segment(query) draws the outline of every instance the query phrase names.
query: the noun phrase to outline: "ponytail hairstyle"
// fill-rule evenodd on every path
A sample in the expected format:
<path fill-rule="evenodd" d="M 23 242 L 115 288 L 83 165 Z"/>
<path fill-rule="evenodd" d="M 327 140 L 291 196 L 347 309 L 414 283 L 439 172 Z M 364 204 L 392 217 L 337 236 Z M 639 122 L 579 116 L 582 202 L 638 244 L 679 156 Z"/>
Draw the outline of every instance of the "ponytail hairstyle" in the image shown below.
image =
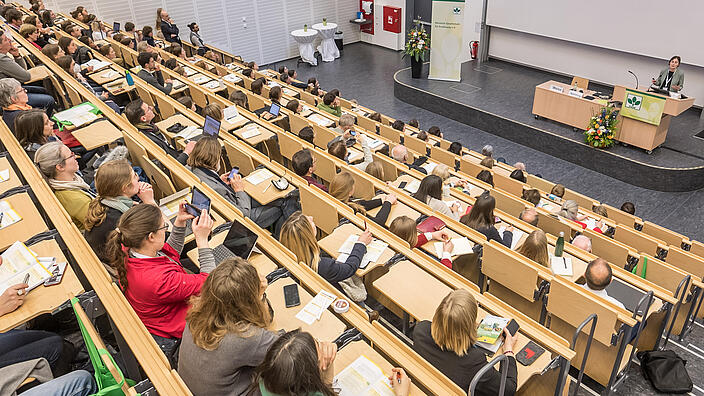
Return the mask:
<path fill-rule="evenodd" d="M 161 210 L 156 206 L 148 204 L 140 204 L 134 206 L 122 215 L 118 223 L 117 228 L 110 233 L 106 245 L 106 256 L 109 260 L 109 264 L 117 271 L 119 283 L 123 292 L 127 290 L 128 285 L 126 273 L 127 272 L 126 265 L 127 253 L 130 248 L 139 248 L 150 234 L 157 231 L 161 227 L 163 219 Z"/>
<path fill-rule="evenodd" d="M 126 159 L 108 161 L 101 165 L 96 172 L 95 177 L 95 185 L 97 193 L 97 197 L 90 202 L 84 225 L 85 229 L 89 231 L 96 226 L 102 224 L 106 217 L 106 207 L 100 202 L 104 198 L 111 198 L 123 195 L 124 188 L 132 183 L 134 171 Z"/>
<path fill-rule="evenodd" d="M 302 262 L 310 267 L 317 272 L 320 255 L 320 248 L 316 239 L 316 231 L 307 217 L 301 211 L 297 211 L 290 216 L 283 224 L 280 232 L 280 242 L 288 249 L 295 254 L 298 262 Z"/>
<path fill-rule="evenodd" d="M 343 171 L 334 176 L 329 187 L 329 194 L 352 208 L 356 213 L 360 213 L 366 216 L 366 211 L 363 206 L 362 206 L 349 200 L 353 194 L 355 181 L 351 173 Z"/>

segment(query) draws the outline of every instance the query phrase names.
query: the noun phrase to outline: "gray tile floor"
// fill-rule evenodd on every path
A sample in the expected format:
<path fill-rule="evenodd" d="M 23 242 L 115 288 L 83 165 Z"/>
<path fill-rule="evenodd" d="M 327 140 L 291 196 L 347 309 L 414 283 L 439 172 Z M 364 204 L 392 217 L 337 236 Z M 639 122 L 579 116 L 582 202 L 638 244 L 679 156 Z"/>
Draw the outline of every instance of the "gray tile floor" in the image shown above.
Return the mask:
<path fill-rule="evenodd" d="M 433 125 L 439 126 L 448 139 L 461 142 L 464 146 L 479 149 L 486 144 L 492 144 L 498 156 L 505 157 L 509 163 L 520 161 L 525 162 L 532 173 L 540 173 L 547 179 L 565 184 L 569 188 L 582 192 L 610 205 L 619 206 L 625 201 L 635 202 L 638 216 L 682 233 L 694 239 L 704 240 L 704 228 L 698 226 L 704 221 L 704 212 L 697 209 L 704 206 L 704 194 L 702 190 L 683 193 L 656 192 L 631 185 L 490 134 L 398 100 L 393 96 L 393 74 L 398 70 L 409 65 L 409 61 L 401 58 L 401 53 L 362 43 L 358 43 L 345 46 L 342 57 L 331 63 L 322 63 L 317 67 L 311 67 L 306 64 L 296 65 L 295 58 L 267 66 L 276 70 L 281 64 L 298 70 L 298 79 L 305 81 L 310 77 L 317 77 L 322 87 L 327 90 L 338 88 L 346 99 L 356 98 L 360 103 L 390 116 L 407 121 L 416 117 L 424 130 Z M 688 371 L 695 385 L 692 394 L 704 396 L 704 326 L 697 323 L 691 334 L 681 343 L 671 341 L 667 348 L 674 350 L 687 361 Z M 638 364 L 633 364 L 629 372 L 631 376 L 620 386 L 617 395 L 653 395 L 657 394 L 643 377 Z M 592 385 L 593 389 L 582 387 L 577 394 L 583 396 L 596 394 L 601 390 Z M 458 91 L 458 95 L 467 93 Z"/>

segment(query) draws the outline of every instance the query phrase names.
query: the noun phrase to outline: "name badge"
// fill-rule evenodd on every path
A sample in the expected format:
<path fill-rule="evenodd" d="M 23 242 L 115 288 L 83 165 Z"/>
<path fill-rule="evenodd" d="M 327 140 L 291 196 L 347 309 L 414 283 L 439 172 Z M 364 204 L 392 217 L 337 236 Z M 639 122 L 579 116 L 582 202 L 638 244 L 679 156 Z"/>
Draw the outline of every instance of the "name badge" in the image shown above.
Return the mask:
<path fill-rule="evenodd" d="M 563 93 L 564 91 L 564 87 L 559 86 L 555 85 L 551 85 L 550 88 L 551 91 L 560 92 L 558 93 Z"/>
<path fill-rule="evenodd" d="M 568 94 L 570 96 L 578 98 L 582 98 L 584 94 L 583 92 L 572 90 L 570 90 Z"/>

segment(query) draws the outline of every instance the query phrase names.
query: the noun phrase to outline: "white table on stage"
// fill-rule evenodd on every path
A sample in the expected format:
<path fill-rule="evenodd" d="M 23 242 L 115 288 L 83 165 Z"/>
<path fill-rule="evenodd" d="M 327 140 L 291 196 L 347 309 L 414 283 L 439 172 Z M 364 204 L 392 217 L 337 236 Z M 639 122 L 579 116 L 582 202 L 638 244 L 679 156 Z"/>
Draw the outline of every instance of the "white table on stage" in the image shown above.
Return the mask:
<path fill-rule="evenodd" d="M 318 34 L 317 30 L 309 28 L 306 32 L 304 29 L 300 29 L 292 31 L 291 34 L 299 45 L 299 49 L 300 55 L 302 60 L 312 65 L 317 66 L 317 60 L 314 55 L 314 48 L 313 43 L 315 39 Z"/>
<path fill-rule="evenodd" d="M 340 54 L 338 49 L 334 41 L 334 35 L 337 30 L 337 24 L 328 22 L 326 26 L 321 23 L 316 24 L 312 27 L 319 32 L 322 42 L 317 48 L 321 55 L 324 62 L 332 62 L 335 58 L 339 58 Z"/>

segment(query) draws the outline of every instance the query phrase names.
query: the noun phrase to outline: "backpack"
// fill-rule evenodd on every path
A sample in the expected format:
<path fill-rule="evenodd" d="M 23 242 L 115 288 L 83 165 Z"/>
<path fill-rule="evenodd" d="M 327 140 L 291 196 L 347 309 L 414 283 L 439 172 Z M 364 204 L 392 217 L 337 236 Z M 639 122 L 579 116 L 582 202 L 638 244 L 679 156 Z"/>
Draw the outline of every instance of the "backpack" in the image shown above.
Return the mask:
<path fill-rule="evenodd" d="M 641 367 L 644 377 L 650 381 L 652 385 L 657 391 L 665 393 L 686 393 L 691 392 L 693 388 L 693 384 L 685 367 L 686 362 L 673 351 L 669 350 L 640 351 L 636 354 L 641 363 Z"/>

